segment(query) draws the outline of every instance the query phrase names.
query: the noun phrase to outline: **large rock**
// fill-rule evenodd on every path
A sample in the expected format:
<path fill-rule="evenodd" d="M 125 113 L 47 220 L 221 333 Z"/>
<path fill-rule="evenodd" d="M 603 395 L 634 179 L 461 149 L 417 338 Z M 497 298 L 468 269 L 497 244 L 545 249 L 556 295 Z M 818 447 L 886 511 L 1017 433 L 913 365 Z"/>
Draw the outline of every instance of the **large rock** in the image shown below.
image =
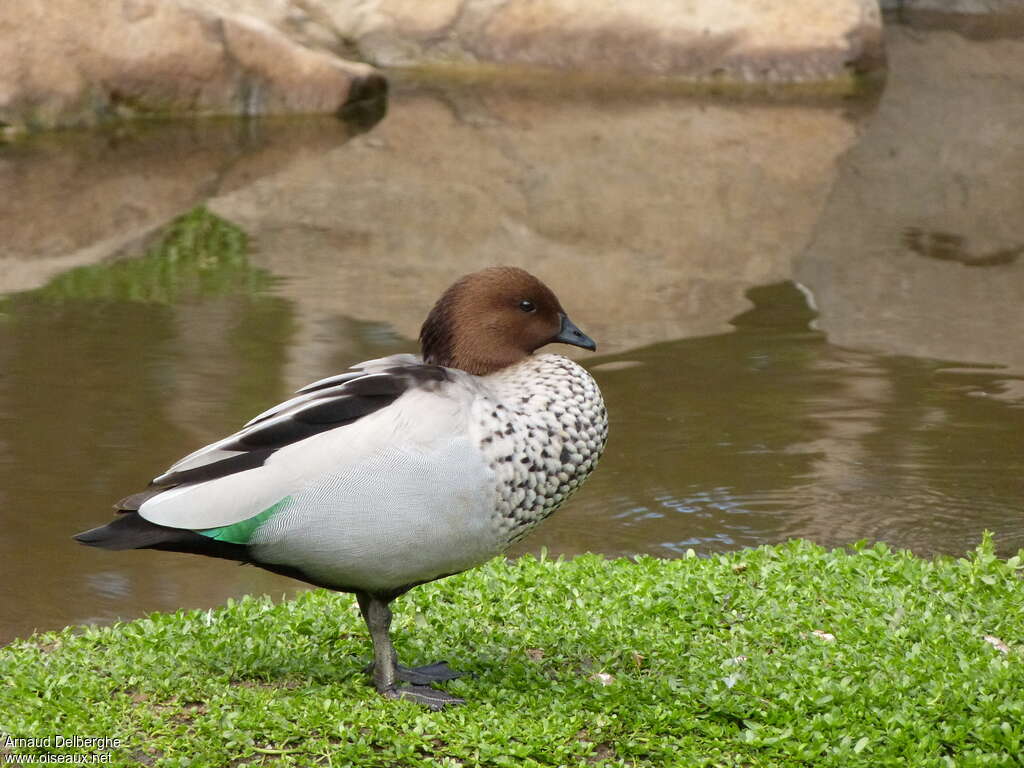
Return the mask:
<path fill-rule="evenodd" d="M 25 0 L 0 3 L 0 122 L 14 126 L 41 127 L 94 122 L 110 114 L 129 113 L 269 114 L 294 112 L 317 113 L 334 112 L 354 94 L 360 96 L 383 84 L 372 68 L 302 46 L 259 18 L 215 13 L 179 4 L 176 0 Z"/>
<path fill-rule="evenodd" d="M 881 6 L 886 10 L 902 12 L 929 11 L 947 14 L 1024 14 L 1024 2 L 1020 0 L 881 0 Z"/>
<path fill-rule="evenodd" d="M 974 39 L 983 40 L 1024 37 L 1024 0 L 883 0 L 882 7 L 887 11 L 890 20 L 909 24 L 918 29 L 955 30 L 964 36 Z"/>
<path fill-rule="evenodd" d="M 558 71 L 594 78 L 653 76 L 689 81 L 722 83 L 831 81 L 850 82 L 850 69 L 875 69 L 882 60 L 881 19 L 877 0 L 808 0 L 768 3 L 758 0 L 645 0 L 627 3 L 609 3 L 596 0 L 439 0 L 427 3 L 410 0 L 367 0 L 356 4 L 324 0 L 210 0 L 219 7 L 258 15 L 310 44 L 357 52 L 360 58 L 382 66 L 426 68 L 499 68 L 505 72 Z"/>

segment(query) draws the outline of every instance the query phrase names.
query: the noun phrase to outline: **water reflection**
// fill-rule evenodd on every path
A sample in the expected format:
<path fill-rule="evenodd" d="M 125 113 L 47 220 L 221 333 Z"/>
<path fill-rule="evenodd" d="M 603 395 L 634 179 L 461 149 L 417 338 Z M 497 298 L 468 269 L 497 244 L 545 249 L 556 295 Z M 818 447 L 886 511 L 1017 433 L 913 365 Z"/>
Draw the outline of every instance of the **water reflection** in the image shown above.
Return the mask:
<path fill-rule="evenodd" d="M 193 564 L 162 556 L 84 557 L 68 539 L 69 532 L 105 515 L 120 493 L 135 489 L 175 456 L 188 450 L 205 436 L 208 418 L 217 431 L 239 424 L 280 393 L 281 356 L 287 332 L 288 307 L 278 298 L 254 300 L 236 296 L 188 302 L 175 307 L 134 302 L 96 302 L 77 299 L 56 303 L 40 295 L 25 295 L 10 301 L 7 321 L 0 325 L 0 426 L 5 445 L 0 458 L 0 508 L 7 532 L 0 540 L 0 637 L 91 619 L 109 620 L 143 610 L 201 605 L 207 600 L 249 590 L 264 591 L 272 585 L 256 569 Z M 185 335 L 176 318 L 199 315 L 209 322 L 204 334 Z M 246 344 L 204 346 L 203 338 L 246 338 Z M 197 370 L 193 364 L 202 351 L 212 354 Z M 191 392 L 203 392 L 203 400 L 190 397 Z"/>
<path fill-rule="evenodd" d="M 1024 78 L 1024 33 L 1013 38 L 986 35 L 975 41 L 954 30 L 927 32 L 903 27 L 889 28 L 887 38 L 890 75 L 875 116 L 867 124 L 863 137 L 838 163 L 838 175 L 807 248 L 797 258 L 792 276 L 812 291 L 821 313 L 818 323 L 834 344 L 895 354 L 1009 366 L 1016 374 L 1024 374 L 1024 345 L 1020 342 L 1024 319 L 1024 174 L 1024 101 L 1019 97 Z M 1012 376 L 991 390 L 1021 393 Z"/>
<path fill-rule="evenodd" d="M 658 344 L 594 362 L 612 419 L 612 439 L 601 469 L 573 502 L 515 550 L 677 556 L 691 548 L 705 553 L 801 536 L 832 546 L 874 538 L 923 553 L 963 551 L 975 545 L 984 529 L 996 530 L 1003 553 L 1024 546 L 1020 514 L 1019 436 L 1024 428 L 1024 410 L 983 396 L 1006 373 L 990 369 L 962 369 L 937 361 L 879 355 L 833 347 L 813 325 L 814 314 L 795 285 L 786 281 L 749 292 L 755 308 L 739 315 L 733 332 Z M 0 410 L 6 447 L 0 463 L 1 507 L 11 522 L 0 544 L 5 637 L 41 626 L 112 618 L 142 610 L 207 605 L 246 591 L 292 592 L 298 585 L 251 568 L 163 553 L 107 553 L 76 547 L 67 534 L 96 522 L 111 502 L 201 442 L 220 436 L 284 393 L 295 308 L 288 301 L 269 295 L 218 296 L 179 304 L 69 300 L 57 304 L 43 291 L 13 297 L 9 322 L 0 327 Z M 323 332 L 342 342 L 336 365 L 414 347 L 383 326 L 340 318 Z M 34 600 L 19 598 L 28 583 Z"/>
<path fill-rule="evenodd" d="M 939 361 L 879 355 L 834 347 L 806 324 L 813 314 L 792 282 L 751 291 L 756 309 L 737 318 L 737 332 L 662 344 L 628 354 L 642 366 L 619 371 L 596 371 L 613 416 L 612 437 L 602 471 L 591 479 L 572 508 L 554 518 L 520 550 L 533 550 L 542 544 L 567 555 L 590 550 L 624 554 L 642 550 L 669 557 L 687 550 L 718 551 L 800 536 L 833 546 L 865 538 L 881 540 L 925 554 L 961 552 L 973 546 L 986 528 L 998 532 L 999 547 L 1006 553 L 1024 546 L 1020 437 L 1024 424 L 1024 410 L 982 396 L 1008 374 L 996 369 L 963 370 Z"/>
<path fill-rule="evenodd" d="M 517 263 L 552 284 L 579 324 L 602 343 L 602 351 L 625 350 L 669 339 L 724 332 L 752 286 L 790 278 L 793 262 L 805 245 L 834 179 L 836 159 L 854 143 L 859 122 L 845 105 L 787 106 L 684 101 L 652 95 L 613 99 L 548 91 L 536 93 L 498 88 L 425 90 L 398 87 L 387 118 L 371 132 L 314 161 L 296 162 L 269 180 L 217 196 L 208 203 L 213 211 L 242 226 L 260 246 L 253 262 L 284 279 L 279 293 L 295 302 L 300 362 L 287 379 L 298 387 L 317 354 L 321 328 L 340 313 L 371 323 L 386 319 L 401 336 L 414 339 L 427 307 L 455 276 L 495 263 Z"/>
<path fill-rule="evenodd" d="M 145 249 L 149 235 L 173 218 L 212 196 L 229 193 L 304 160 L 317 157 L 340 146 L 371 126 L 370 118 L 380 119 L 384 109 L 378 102 L 354 105 L 360 109 L 347 122 L 332 118 L 278 118 L 259 121 L 211 120 L 131 123 L 105 129 L 44 135 L 13 145 L 0 144 L 0 233 L 0 293 L 37 288 L 64 271 L 110 258 L 134 256 Z"/>

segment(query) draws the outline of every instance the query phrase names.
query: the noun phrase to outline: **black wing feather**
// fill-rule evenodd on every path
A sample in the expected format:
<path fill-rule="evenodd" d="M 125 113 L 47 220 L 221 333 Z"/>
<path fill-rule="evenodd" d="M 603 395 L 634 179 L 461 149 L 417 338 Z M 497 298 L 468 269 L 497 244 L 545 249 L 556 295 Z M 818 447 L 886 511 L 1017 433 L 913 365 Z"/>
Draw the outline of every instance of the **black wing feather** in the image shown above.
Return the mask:
<path fill-rule="evenodd" d="M 394 394 L 350 395 L 340 398 L 333 398 L 310 406 L 295 414 L 295 420 L 309 426 L 317 428 L 323 425 L 339 425 L 351 423 L 393 402 L 401 393 Z"/>
<path fill-rule="evenodd" d="M 420 387 L 428 387 L 451 379 L 450 374 L 444 367 L 417 364 L 396 366 L 379 371 L 344 374 L 325 381 L 321 394 L 308 395 L 322 388 L 301 390 L 293 405 L 283 403 L 281 410 L 253 422 L 221 446 L 222 450 L 240 452 L 235 455 L 195 467 L 165 474 L 160 477 L 156 487 L 125 499 L 120 509 L 137 510 L 141 503 L 156 493 L 173 486 L 208 481 L 261 466 L 277 450 L 322 432 L 350 424 L 391 404 L 407 391 Z"/>
<path fill-rule="evenodd" d="M 172 473 L 162 478 L 160 486 L 129 497 L 118 504 L 119 510 L 138 510 L 142 503 L 158 493 L 171 487 L 188 483 L 196 483 L 214 479 L 260 466 L 265 462 L 274 449 L 268 448 L 257 448 L 244 453 L 191 469 Z M 126 502 L 133 503 L 133 506 L 123 506 Z"/>

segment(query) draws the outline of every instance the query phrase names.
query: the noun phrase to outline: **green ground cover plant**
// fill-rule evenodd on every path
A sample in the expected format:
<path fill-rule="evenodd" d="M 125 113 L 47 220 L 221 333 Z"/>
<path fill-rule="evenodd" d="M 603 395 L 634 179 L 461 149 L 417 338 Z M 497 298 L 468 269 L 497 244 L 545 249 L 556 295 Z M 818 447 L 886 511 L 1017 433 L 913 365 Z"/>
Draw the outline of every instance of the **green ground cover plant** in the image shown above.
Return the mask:
<path fill-rule="evenodd" d="M 370 647 L 352 597 L 318 590 L 278 603 L 264 597 L 242 598 L 216 610 L 157 614 L 136 621 L 37 635 L 0 649 L 0 733 L 23 738 L 58 734 L 121 738 L 111 764 L 175 766 L 590 766 L 1020 766 L 1024 747 L 1024 566 L 1021 557 L 998 559 L 988 539 L 969 557 L 926 559 L 878 545 L 831 551 L 800 541 L 704 558 L 607 560 L 592 554 L 566 561 L 527 557 L 510 563 L 499 559 L 479 569 L 414 590 L 396 603 L 395 634 L 399 655 L 413 664 L 445 659 L 471 675 L 446 685 L 469 703 L 438 714 L 376 696 L 362 672 Z M 58 753 L 54 748 L 4 747 L 0 736 L 0 755 Z"/>

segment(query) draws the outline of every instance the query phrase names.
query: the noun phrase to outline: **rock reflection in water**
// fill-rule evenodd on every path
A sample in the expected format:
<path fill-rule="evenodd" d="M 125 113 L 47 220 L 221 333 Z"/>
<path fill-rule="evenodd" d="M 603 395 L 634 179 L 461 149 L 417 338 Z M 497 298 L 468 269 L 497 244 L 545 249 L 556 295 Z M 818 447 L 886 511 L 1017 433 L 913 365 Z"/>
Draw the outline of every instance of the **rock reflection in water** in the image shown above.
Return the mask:
<path fill-rule="evenodd" d="M 834 344 L 897 354 L 1008 366 L 1015 373 L 1024 374 L 1024 176 L 1024 98 L 1024 37 L 971 40 L 954 31 L 922 32 L 897 26 L 888 31 L 888 48 L 891 71 L 882 99 L 860 142 L 839 162 L 839 175 L 807 250 L 797 259 L 794 277 L 812 290 L 821 311 L 819 325 Z M 1004 388 L 1019 391 L 1010 376 Z"/>
<path fill-rule="evenodd" d="M 601 551 L 617 555 L 644 552 L 673 557 L 692 547 L 698 552 L 723 551 L 801 536 L 832 547 L 865 538 L 914 549 L 921 554 L 960 553 L 976 545 L 985 529 L 997 532 L 997 548 L 1006 555 L 1024 546 L 1020 436 L 1024 431 L 1024 407 L 1016 408 L 984 396 L 1009 374 L 999 369 L 965 369 L 939 361 L 865 353 L 833 346 L 807 322 L 814 316 L 792 282 L 750 292 L 758 307 L 737 319 L 737 332 L 661 344 L 628 354 L 640 367 L 596 371 L 612 417 L 610 444 L 602 466 L 572 504 L 517 550 L 534 551 L 544 544 L 554 553 Z"/>
<path fill-rule="evenodd" d="M 335 118 L 281 118 L 258 121 L 207 120 L 135 123 L 97 130 L 40 136 L 12 146 L 0 145 L 0 287 L 0 293 L 36 288 L 63 270 L 119 256 L 132 256 L 142 249 L 139 241 L 174 217 L 213 196 L 228 193 L 311 157 L 317 158 L 368 128 L 383 115 L 384 102 L 354 103 L 343 121 Z"/>
<path fill-rule="evenodd" d="M 558 287 L 560 299 L 607 353 L 680 337 L 722 332 L 745 305 L 744 292 L 753 286 L 788 278 L 833 182 L 836 158 L 851 146 L 858 126 L 845 106 L 790 106 L 693 102 L 659 97 L 500 89 L 407 90 L 399 87 L 386 119 L 372 132 L 313 162 L 297 163 L 274 177 L 209 201 L 212 210 L 243 227 L 260 243 L 253 262 L 284 279 L 279 291 L 296 303 L 296 362 L 287 381 L 300 387 L 314 362 L 320 329 L 340 312 L 370 323 L 386 318 L 402 337 L 415 338 L 425 310 L 453 277 L 493 263 L 516 263 Z"/>

